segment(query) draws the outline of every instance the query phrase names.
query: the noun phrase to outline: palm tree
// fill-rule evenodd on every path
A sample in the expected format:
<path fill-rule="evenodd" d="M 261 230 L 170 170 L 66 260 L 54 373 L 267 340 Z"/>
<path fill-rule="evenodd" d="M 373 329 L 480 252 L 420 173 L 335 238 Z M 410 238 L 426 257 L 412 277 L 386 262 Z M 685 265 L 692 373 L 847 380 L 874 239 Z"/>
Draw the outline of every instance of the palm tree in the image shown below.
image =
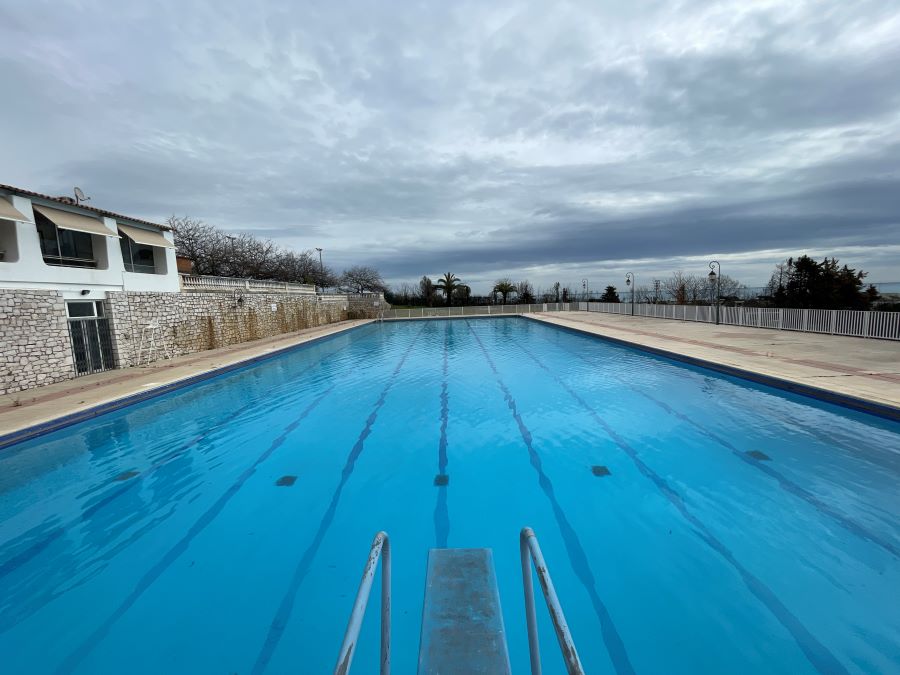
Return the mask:
<path fill-rule="evenodd" d="M 508 294 L 516 292 L 517 289 L 515 284 L 508 278 L 497 280 L 492 292 L 501 294 L 503 304 L 507 303 Z"/>
<path fill-rule="evenodd" d="M 445 296 L 447 305 L 450 306 L 452 298 L 453 291 L 457 288 L 462 285 L 461 280 L 452 273 L 445 273 L 438 281 L 435 285 L 435 288 L 443 292 Z"/>

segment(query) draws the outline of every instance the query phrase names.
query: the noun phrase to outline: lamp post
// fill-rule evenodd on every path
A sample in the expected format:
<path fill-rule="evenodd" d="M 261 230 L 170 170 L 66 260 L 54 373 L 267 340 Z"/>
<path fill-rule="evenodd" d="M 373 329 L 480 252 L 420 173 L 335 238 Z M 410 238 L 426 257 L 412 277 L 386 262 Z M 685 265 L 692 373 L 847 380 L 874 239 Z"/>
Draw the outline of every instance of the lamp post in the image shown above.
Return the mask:
<path fill-rule="evenodd" d="M 325 289 L 323 284 L 324 278 L 324 271 L 322 259 L 322 253 L 323 249 L 319 247 L 315 247 L 318 252 L 320 261 L 320 272 L 319 285 L 323 293 Z"/>
<path fill-rule="evenodd" d="M 626 286 L 631 287 L 631 315 L 634 316 L 634 306 L 635 288 L 636 286 L 634 273 L 629 272 L 625 274 L 626 278 Z"/>
<path fill-rule="evenodd" d="M 720 321 L 719 310 L 719 297 L 720 295 L 719 288 L 721 272 L 721 267 L 719 262 L 714 260 L 709 263 L 710 271 L 708 277 L 711 289 L 715 288 L 715 324 L 719 325 Z"/>
<path fill-rule="evenodd" d="M 230 261 L 229 259 L 231 276 L 237 276 L 236 271 L 236 266 L 234 260 L 235 241 L 237 237 L 233 235 L 225 235 L 230 243 Z"/>

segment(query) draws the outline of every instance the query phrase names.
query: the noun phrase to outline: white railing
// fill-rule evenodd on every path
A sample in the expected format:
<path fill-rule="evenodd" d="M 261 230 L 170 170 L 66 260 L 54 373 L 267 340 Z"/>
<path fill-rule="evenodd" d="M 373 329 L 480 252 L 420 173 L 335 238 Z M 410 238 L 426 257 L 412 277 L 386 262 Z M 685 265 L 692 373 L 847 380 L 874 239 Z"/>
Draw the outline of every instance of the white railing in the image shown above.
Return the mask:
<path fill-rule="evenodd" d="M 380 531 L 375 535 L 363 573 L 333 675 L 347 675 L 355 652 L 372 585 L 380 558 L 382 563 L 381 594 L 381 638 L 380 675 L 390 675 L 391 665 L 391 561 L 389 537 L 386 532 Z"/>
<path fill-rule="evenodd" d="M 426 307 L 407 309 L 392 309 L 383 311 L 383 318 L 387 319 L 396 318 L 427 318 L 463 316 L 481 316 L 511 314 L 520 314 L 556 311 L 567 311 L 571 309 L 576 309 L 575 303 L 539 303 L 535 304 L 499 305 L 476 306 Z"/>
<path fill-rule="evenodd" d="M 845 310 L 744 307 L 719 307 L 719 324 L 752 327 L 895 340 L 900 340 L 900 312 L 888 312 Z M 714 323 L 716 314 L 716 306 L 692 305 L 665 305 L 639 303 L 633 304 L 633 314 L 637 316 Z M 578 302 L 577 309 L 583 311 L 623 314 L 632 314 L 632 306 L 630 302 L 614 303 Z"/>
<path fill-rule="evenodd" d="M 316 287 L 311 284 L 303 284 L 266 280 L 249 279 L 233 277 L 225 277 L 181 274 L 181 285 L 184 290 L 213 291 L 232 291 L 238 289 L 250 292 L 276 292 L 315 295 Z"/>

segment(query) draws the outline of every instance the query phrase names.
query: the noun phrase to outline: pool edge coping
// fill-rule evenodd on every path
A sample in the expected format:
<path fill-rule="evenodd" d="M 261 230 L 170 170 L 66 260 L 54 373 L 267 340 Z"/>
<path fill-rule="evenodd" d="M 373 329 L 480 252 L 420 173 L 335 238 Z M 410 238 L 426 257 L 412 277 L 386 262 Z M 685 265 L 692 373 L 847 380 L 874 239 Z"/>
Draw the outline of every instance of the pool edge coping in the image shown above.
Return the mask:
<path fill-rule="evenodd" d="M 768 386 L 872 415 L 895 422 L 900 422 L 900 407 L 847 394 L 747 369 L 716 362 L 666 349 L 629 341 L 625 339 L 594 332 L 590 330 L 543 320 L 531 315 L 524 314 L 518 316 L 546 325 L 611 342 L 623 346 L 651 353 L 666 358 Z"/>
<path fill-rule="evenodd" d="M 321 335 L 315 336 L 301 342 L 292 344 L 191 375 L 151 388 L 102 402 L 78 411 L 62 415 L 0 435 L 0 455 L 17 444 L 117 410 L 149 400 L 197 383 L 202 382 L 283 354 L 372 324 L 372 320 Z"/>

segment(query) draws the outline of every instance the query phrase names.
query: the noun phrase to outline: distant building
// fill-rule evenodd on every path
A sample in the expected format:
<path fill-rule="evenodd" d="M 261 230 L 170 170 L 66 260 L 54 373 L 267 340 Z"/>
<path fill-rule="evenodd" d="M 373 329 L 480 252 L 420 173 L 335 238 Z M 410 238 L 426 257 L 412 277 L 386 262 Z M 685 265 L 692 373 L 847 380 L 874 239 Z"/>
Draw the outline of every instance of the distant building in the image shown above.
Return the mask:
<path fill-rule="evenodd" d="M 172 231 L 168 227 L 81 204 L 70 198 L 53 197 L 6 185 L 0 184 L 0 288 L 27 288 L 59 291 L 65 300 L 103 300 L 109 291 L 139 291 L 178 292 L 180 288 Z"/>
<path fill-rule="evenodd" d="M 100 371 L 146 364 L 160 359 L 291 332 L 348 318 L 351 300 L 347 295 L 317 296 L 313 285 L 254 279 L 226 278 L 193 275 L 191 260 L 176 258 L 172 228 L 86 205 L 68 197 L 53 197 L 0 183 L 0 395 L 10 394 Z"/>

